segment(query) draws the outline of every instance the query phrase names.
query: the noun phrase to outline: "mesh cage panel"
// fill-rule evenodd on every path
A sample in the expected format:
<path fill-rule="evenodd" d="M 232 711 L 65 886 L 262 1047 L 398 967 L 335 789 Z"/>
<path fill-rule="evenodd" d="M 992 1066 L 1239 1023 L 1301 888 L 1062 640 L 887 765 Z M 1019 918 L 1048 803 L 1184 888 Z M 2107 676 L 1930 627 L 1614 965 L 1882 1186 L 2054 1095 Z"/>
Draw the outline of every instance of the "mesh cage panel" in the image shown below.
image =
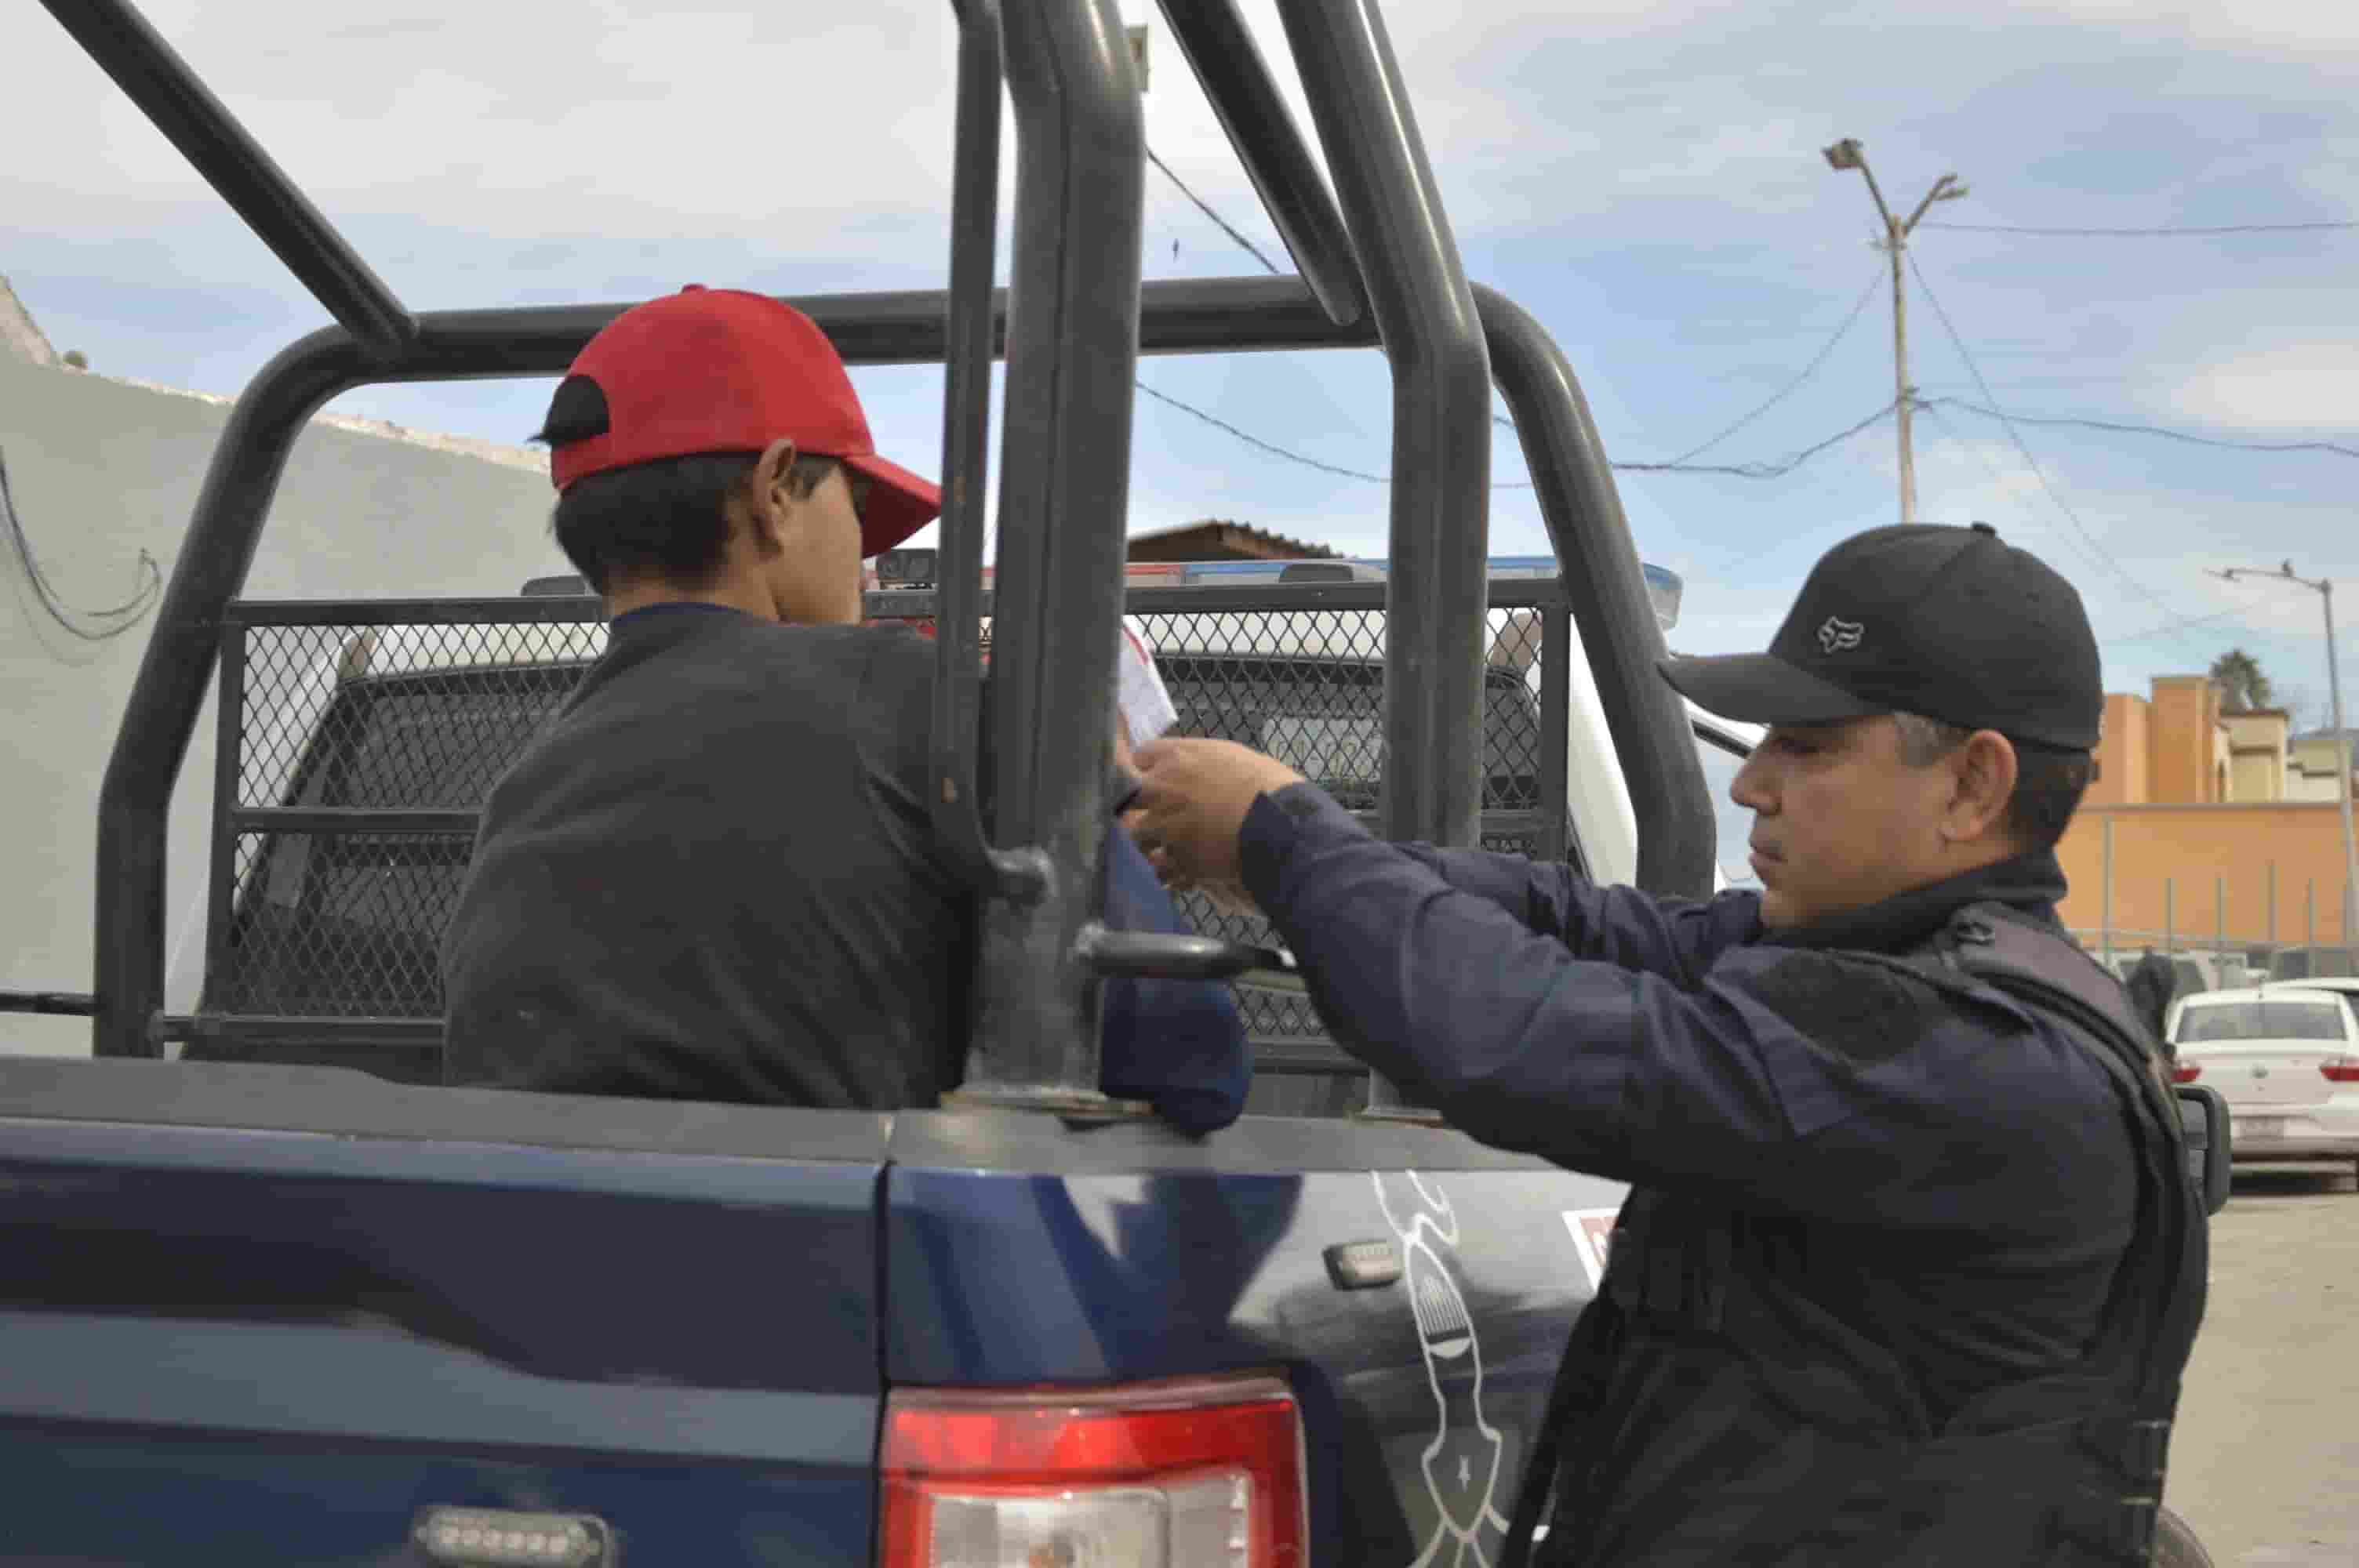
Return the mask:
<path fill-rule="evenodd" d="M 571 690 L 582 669 L 604 646 L 603 623 L 559 622 L 380 626 L 265 625 L 248 629 L 240 729 L 239 804 L 246 806 L 332 806 L 380 809 L 477 809 L 496 780 Z"/>
<path fill-rule="evenodd" d="M 207 979 L 205 1011 L 233 1014 L 323 1017 L 431 1018 L 443 1011 L 438 952 L 473 846 L 470 836 L 441 834 L 309 834 L 239 835 L 235 856 L 243 891 L 220 966 Z"/>
<path fill-rule="evenodd" d="M 495 784 L 564 702 L 605 643 L 601 622 L 387 624 L 262 624 L 245 629 L 237 805 L 364 810 L 479 810 Z M 204 1011 L 239 1016 L 435 1018 L 443 1012 L 438 951 L 472 850 L 472 834 L 239 834 L 233 857 L 233 914 L 227 938 L 205 982 Z"/>
<path fill-rule="evenodd" d="M 602 622 L 521 621 L 358 626 L 328 622 L 246 626 L 235 798 L 239 806 L 473 811 L 561 706 L 605 643 Z M 442 1012 L 438 947 L 465 873 L 472 835 L 363 832 L 238 834 L 233 857 L 234 912 L 221 959 L 207 977 L 205 1011 L 235 1015 L 432 1018 Z M 1382 611 L 1225 610 L 1136 614 L 1129 622 L 1155 651 L 1184 733 L 1234 739 L 1288 761 L 1357 813 L 1382 807 L 1384 620 Z M 1483 802 L 1486 811 L 1529 811 L 1541 806 L 1540 620 L 1533 611 L 1493 611 L 1484 691 Z M 1336 1064 L 1257 1086 L 1255 1108 L 1284 1114 L 1339 1115 L 1362 1104 L 1364 1071 L 1335 1051 L 1305 998 L 1241 988 L 1237 996 L 1250 1034 L 1294 1055 L 1326 1051 Z M 1259 917 L 1226 915 L 1193 893 L 1180 906 L 1204 934 L 1271 945 L 1276 935 Z M 1486 848 L 1530 854 L 1536 839 L 1492 831 Z"/>

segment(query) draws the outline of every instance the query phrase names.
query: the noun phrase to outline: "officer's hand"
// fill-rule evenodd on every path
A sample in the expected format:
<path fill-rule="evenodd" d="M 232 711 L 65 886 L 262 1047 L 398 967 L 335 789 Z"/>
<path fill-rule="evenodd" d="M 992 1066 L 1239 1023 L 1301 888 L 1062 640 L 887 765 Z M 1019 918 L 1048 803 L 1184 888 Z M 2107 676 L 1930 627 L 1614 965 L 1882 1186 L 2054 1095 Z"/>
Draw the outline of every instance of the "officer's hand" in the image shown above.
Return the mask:
<path fill-rule="evenodd" d="M 1138 749 L 1136 759 L 1143 781 L 1136 836 L 1169 885 L 1178 888 L 1199 886 L 1230 894 L 1242 886 L 1237 839 L 1245 817 L 1259 796 L 1304 781 L 1297 771 L 1261 753 L 1227 741 L 1166 737 Z"/>

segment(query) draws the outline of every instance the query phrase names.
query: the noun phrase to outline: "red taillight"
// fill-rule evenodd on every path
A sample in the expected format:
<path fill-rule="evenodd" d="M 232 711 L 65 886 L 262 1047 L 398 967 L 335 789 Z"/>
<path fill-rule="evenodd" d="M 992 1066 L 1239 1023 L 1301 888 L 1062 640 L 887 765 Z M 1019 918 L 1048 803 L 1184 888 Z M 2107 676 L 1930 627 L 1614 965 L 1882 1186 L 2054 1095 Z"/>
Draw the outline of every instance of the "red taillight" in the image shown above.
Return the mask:
<path fill-rule="evenodd" d="M 1292 1393 L 1276 1378 L 1245 1377 L 1087 1390 L 901 1390 L 888 1396 L 882 1448 L 881 1568 L 1025 1568 L 1033 1563 L 1119 1563 L 1138 1568 L 1302 1568 L 1306 1531 L 1301 1424 Z"/>
<path fill-rule="evenodd" d="M 2359 1083 L 2359 1058 L 2348 1055 L 2333 1055 L 2321 1064 L 2321 1071 L 2329 1081 L 2340 1084 Z"/>
<path fill-rule="evenodd" d="M 2173 1068 L 2173 1082 L 2184 1084 L 2196 1081 L 2201 1073 L 2201 1065 L 2190 1063 L 2180 1063 Z"/>

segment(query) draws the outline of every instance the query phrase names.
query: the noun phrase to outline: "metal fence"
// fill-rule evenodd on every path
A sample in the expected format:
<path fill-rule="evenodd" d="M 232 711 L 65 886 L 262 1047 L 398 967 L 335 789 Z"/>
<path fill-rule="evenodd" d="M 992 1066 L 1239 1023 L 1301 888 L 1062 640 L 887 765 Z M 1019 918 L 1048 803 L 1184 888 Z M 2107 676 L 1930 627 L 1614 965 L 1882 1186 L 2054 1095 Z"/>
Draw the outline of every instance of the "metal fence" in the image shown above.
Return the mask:
<path fill-rule="evenodd" d="M 178 1022 L 209 1054 L 272 1060 L 342 1060 L 409 1077 L 433 1076 L 441 1012 L 439 947 L 465 875 L 479 814 L 495 784 L 558 711 L 605 641 L 593 600 L 526 600 L 234 604 L 223 627 L 207 979 L 197 1019 Z M 1133 589 L 1129 623 L 1155 651 L 1185 733 L 1234 739 L 1285 759 L 1373 823 L 1384 793 L 1384 584 Z M 1483 725 L 1484 843 L 1490 848 L 1551 858 L 1572 855 L 1565 807 L 1567 609 L 1554 582 L 1495 584 Z M 1330 1114 L 1356 1106 L 1362 1072 L 1334 1048 L 1301 995 L 1241 988 L 1237 996 L 1266 1076 L 1306 1079 L 1280 1110 Z M 1264 921 L 1220 913 L 1197 894 L 1181 904 L 1206 934 L 1273 941 Z M 915 606 L 908 592 L 875 595 L 871 611 L 907 616 Z M 408 1065 L 388 1067 L 387 1049 L 405 1046 Z"/>

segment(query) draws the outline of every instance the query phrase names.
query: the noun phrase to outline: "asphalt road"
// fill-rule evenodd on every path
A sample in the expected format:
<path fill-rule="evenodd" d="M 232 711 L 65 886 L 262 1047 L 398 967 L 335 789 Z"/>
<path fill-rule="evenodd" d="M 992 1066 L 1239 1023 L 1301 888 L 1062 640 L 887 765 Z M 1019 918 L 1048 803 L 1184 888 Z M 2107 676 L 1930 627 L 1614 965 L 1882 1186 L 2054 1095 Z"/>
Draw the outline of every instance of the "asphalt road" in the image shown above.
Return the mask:
<path fill-rule="evenodd" d="M 2359 1563 L 2359 1191 L 2349 1165 L 2248 1169 L 2239 1172 L 2229 1205 L 2212 1221 L 2212 1273 L 2206 1315 L 2187 1375 L 2170 1455 L 2165 1502 L 2189 1520 L 2220 1568 L 2352 1568 Z"/>

